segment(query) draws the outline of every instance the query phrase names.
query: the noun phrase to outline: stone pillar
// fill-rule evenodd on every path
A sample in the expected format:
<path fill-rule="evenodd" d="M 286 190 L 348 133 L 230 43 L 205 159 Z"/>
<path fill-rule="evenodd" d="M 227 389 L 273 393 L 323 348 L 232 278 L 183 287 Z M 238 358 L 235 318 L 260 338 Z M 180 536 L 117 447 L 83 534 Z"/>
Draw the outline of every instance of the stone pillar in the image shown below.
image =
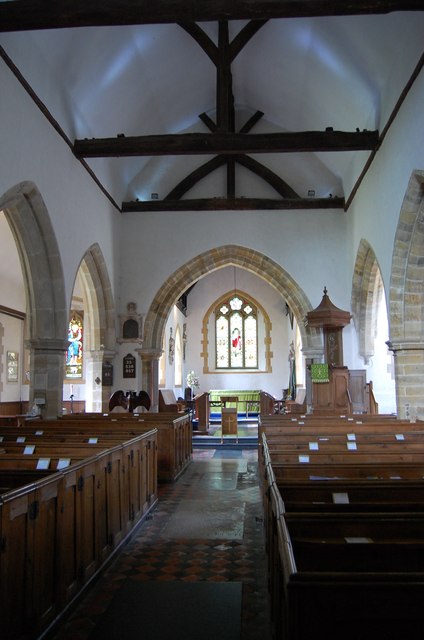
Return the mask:
<path fill-rule="evenodd" d="M 418 417 L 424 419 L 424 343 L 420 342 L 395 342 L 387 341 L 387 345 L 394 355 L 396 393 L 397 413 L 399 419 L 414 420 Z"/>
<path fill-rule="evenodd" d="M 162 355 L 162 350 L 150 349 L 142 349 L 136 349 L 136 352 L 140 355 L 141 361 L 141 386 L 149 395 L 151 399 L 151 411 L 158 411 L 158 391 L 159 369 L 159 360 Z"/>
<path fill-rule="evenodd" d="M 86 360 L 85 364 L 86 396 L 86 412 L 96 412 L 103 413 L 108 412 L 108 405 L 112 387 L 103 383 L 103 364 L 106 360 L 111 362 L 116 352 L 106 351 L 102 349 L 98 350 L 85 351 L 85 356 Z"/>
<path fill-rule="evenodd" d="M 26 345 L 30 350 L 30 388 L 29 405 L 31 408 L 35 401 L 43 419 L 54 419 L 62 415 L 63 393 L 63 384 L 65 369 L 65 355 L 69 344 L 67 340 L 52 339 L 46 338 L 44 339 L 32 339 L 27 341 Z"/>

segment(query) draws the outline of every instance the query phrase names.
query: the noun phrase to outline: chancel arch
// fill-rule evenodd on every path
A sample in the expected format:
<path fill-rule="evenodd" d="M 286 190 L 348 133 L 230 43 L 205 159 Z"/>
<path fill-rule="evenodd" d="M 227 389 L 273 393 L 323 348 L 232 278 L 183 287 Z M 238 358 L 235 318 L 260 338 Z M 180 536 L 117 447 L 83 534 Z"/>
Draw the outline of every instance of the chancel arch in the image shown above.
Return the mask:
<path fill-rule="evenodd" d="M 43 417 L 56 417 L 62 410 L 62 383 L 64 372 L 64 355 L 68 344 L 66 338 L 67 316 L 64 280 L 61 260 L 56 239 L 47 209 L 41 194 L 34 182 L 26 181 L 17 184 L 0 197 L 0 208 L 4 213 L 15 239 L 21 263 L 27 303 L 28 331 L 28 344 L 30 351 L 30 404 L 37 398 Z"/>
<path fill-rule="evenodd" d="M 323 345 L 321 332 L 313 327 L 305 326 L 304 319 L 308 311 L 313 309 L 305 293 L 292 277 L 278 264 L 266 255 L 252 249 L 236 245 L 225 245 L 207 251 L 191 259 L 169 276 L 157 293 L 147 313 L 144 326 L 144 333 L 143 350 L 146 361 L 151 353 L 161 354 L 163 334 L 167 319 L 176 300 L 195 282 L 209 273 L 229 265 L 244 269 L 264 280 L 278 292 L 290 308 L 297 321 L 302 339 L 304 357 L 321 357 L 323 352 Z M 153 388 L 157 383 L 152 375 L 148 372 L 151 378 L 149 387 L 156 396 L 158 390 Z"/>

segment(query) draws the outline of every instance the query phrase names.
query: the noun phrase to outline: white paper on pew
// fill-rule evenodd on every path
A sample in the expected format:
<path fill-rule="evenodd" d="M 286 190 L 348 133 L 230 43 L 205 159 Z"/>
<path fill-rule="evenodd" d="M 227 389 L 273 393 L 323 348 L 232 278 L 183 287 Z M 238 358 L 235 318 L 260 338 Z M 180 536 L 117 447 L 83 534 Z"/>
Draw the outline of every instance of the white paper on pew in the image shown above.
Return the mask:
<path fill-rule="evenodd" d="M 346 420 L 351 421 L 355 420 L 354 419 L 350 417 Z"/>
<path fill-rule="evenodd" d="M 319 446 L 318 442 L 309 442 L 309 449 L 312 450 L 319 450 Z"/>
<path fill-rule="evenodd" d="M 356 435 L 352 433 L 348 434 L 347 435 L 347 440 L 350 441 L 355 441 L 356 439 Z"/>
<path fill-rule="evenodd" d="M 97 444 L 98 442 L 98 438 L 96 437 L 91 437 L 88 439 L 88 443 L 91 444 Z"/>
<path fill-rule="evenodd" d="M 40 469 L 45 470 L 43 469 L 48 469 L 50 464 L 50 458 L 40 458 L 37 463 L 36 469 Z"/>
<path fill-rule="evenodd" d="M 139 413 L 137 412 L 133 412 L 133 416 L 136 417 L 140 416 L 139 415 Z"/>
<path fill-rule="evenodd" d="M 304 419 L 305 417 L 306 419 L 306 415 L 300 415 L 300 418 Z"/>
<path fill-rule="evenodd" d="M 31 455 L 34 453 L 35 449 L 35 445 L 26 445 L 23 452 L 24 455 Z"/>
<path fill-rule="evenodd" d="M 0 436 L 0 442 L 3 442 L 4 438 L 4 436 Z"/>
<path fill-rule="evenodd" d="M 397 439 L 395 440 L 404 440 L 405 438 L 403 434 L 396 434 L 395 438 Z"/>
<path fill-rule="evenodd" d="M 345 541 L 348 543 L 357 544 L 369 543 L 373 543 L 373 539 L 366 537 L 345 537 Z"/>
<path fill-rule="evenodd" d="M 309 456 L 307 455 L 299 455 L 299 462 L 304 463 L 309 463 Z"/>
<path fill-rule="evenodd" d="M 109 415 L 108 413 L 103 413 L 103 417 L 104 415 L 105 417 Z"/>
<path fill-rule="evenodd" d="M 18 437 L 17 436 L 16 442 L 19 443 L 24 443 L 26 439 L 26 437 L 22 436 Z"/>
<path fill-rule="evenodd" d="M 299 425 L 303 425 L 306 423 L 303 421 L 299 421 L 298 423 Z"/>
<path fill-rule="evenodd" d="M 71 462 L 70 458 L 64 458 L 59 460 L 57 464 L 57 469 L 61 469 L 65 468 L 69 466 Z"/>
<path fill-rule="evenodd" d="M 39 436 L 43 435 L 44 432 L 41 430 L 39 430 L 34 433 L 36 434 L 34 435 Z"/>
<path fill-rule="evenodd" d="M 296 422 L 297 422 L 297 418 L 291 418 L 291 421 Z"/>
<path fill-rule="evenodd" d="M 356 442 L 347 442 L 347 449 L 350 450 L 357 450 L 357 446 Z"/>
<path fill-rule="evenodd" d="M 341 416 L 339 417 L 344 419 L 346 416 L 342 414 L 343 415 L 339 415 Z"/>
<path fill-rule="evenodd" d="M 356 421 L 356 424 L 363 424 L 362 421 Z"/>
<path fill-rule="evenodd" d="M 349 504 L 349 497 L 347 492 L 336 492 L 332 494 L 333 502 L 335 504 Z"/>

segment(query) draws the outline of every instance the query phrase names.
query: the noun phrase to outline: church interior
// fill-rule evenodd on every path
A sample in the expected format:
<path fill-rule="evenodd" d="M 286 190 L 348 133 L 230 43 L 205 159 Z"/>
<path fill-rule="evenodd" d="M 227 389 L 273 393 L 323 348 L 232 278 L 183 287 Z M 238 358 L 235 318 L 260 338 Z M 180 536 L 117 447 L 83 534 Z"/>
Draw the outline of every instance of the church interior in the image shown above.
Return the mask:
<path fill-rule="evenodd" d="M 419 638 L 424 597 L 424 502 L 421 495 L 424 405 L 424 126 L 424 10 L 421 0 L 325 0 L 218 1 L 140 0 L 73 1 L 7 0 L 0 3 L 0 614 L 7 640 L 111 640 L 143 632 L 143 640 L 192 639 L 201 630 L 206 640 L 308 640 L 318 624 L 329 639 Z"/>

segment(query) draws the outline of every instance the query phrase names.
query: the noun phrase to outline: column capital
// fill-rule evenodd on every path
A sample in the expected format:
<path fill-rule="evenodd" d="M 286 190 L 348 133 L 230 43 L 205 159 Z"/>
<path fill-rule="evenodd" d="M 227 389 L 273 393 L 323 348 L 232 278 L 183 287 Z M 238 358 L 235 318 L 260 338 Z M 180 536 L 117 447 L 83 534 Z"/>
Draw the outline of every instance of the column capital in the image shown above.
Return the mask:
<path fill-rule="evenodd" d="M 63 340 L 55 338 L 33 338 L 25 341 L 25 346 L 28 348 L 39 351 L 61 351 L 66 352 L 68 348 L 69 344 L 69 340 Z"/>
<path fill-rule="evenodd" d="M 395 341 L 387 340 L 386 344 L 389 350 L 393 352 L 394 356 L 399 351 L 405 351 L 403 352 L 412 351 L 424 351 L 424 342 L 420 341 L 399 341 L 393 340 Z"/>
<path fill-rule="evenodd" d="M 164 350 L 160 349 L 137 348 L 135 350 L 139 355 L 142 360 L 147 361 L 158 361 L 162 355 Z"/>

